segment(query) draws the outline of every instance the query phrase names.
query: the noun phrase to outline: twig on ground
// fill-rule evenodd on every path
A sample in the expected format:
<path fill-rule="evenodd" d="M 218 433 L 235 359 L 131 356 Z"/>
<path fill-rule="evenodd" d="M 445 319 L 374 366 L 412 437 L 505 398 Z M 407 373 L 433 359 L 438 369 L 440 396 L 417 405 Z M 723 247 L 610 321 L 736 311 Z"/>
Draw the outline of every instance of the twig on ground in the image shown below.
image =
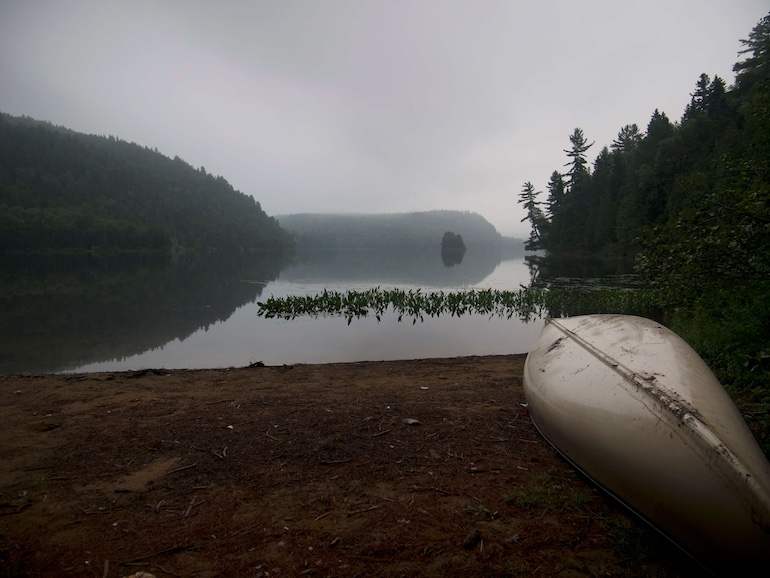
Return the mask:
<path fill-rule="evenodd" d="M 208 402 L 207 401 L 206 405 L 212 405 L 224 403 L 233 402 L 236 400 L 234 399 L 227 399 L 223 400 L 219 400 Z"/>
<path fill-rule="evenodd" d="M 81 512 L 87 515 L 103 514 L 107 514 L 111 512 L 105 511 L 88 511 L 82 508 L 78 508 Z"/>
<path fill-rule="evenodd" d="M 254 523 L 231 534 L 230 537 L 233 537 L 237 535 L 247 531 L 259 525 L 257 524 L 259 523 Z"/>
<path fill-rule="evenodd" d="M 413 489 L 417 492 L 435 492 L 447 495 L 451 495 L 451 492 L 448 491 L 437 487 L 425 488 L 421 488 L 417 486 L 413 486 Z"/>
<path fill-rule="evenodd" d="M 198 506 L 204 504 L 208 500 L 203 500 L 199 502 L 196 503 L 196 498 L 193 498 L 187 509 L 182 517 L 185 518 L 189 516 L 191 511 L 193 507 Z"/>
<path fill-rule="evenodd" d="M 173 546 L 153 553 L 141 556 L 135 557 L 120 563 L 121 565 L 125 565 L 145 560 L 152 557 L 164 555 L 186 550 L 192 549 L 192 546 Z"/>
<path fill-rule="evenodd" d="M 170 474 L 178 472 L 192 468 L 198 465 L 197 461 L 196 463 L 181 467 L 170 471 L 166 473 L 166 475 L 170 475 Z"/>
<path fill-rule="evenodd" d="M 347 516 L 351 516 L 370 511 L 382 508 L 385 505 L 376 505 L 365 509 L 353 511 L 354 512 L 348 512 Z"/>

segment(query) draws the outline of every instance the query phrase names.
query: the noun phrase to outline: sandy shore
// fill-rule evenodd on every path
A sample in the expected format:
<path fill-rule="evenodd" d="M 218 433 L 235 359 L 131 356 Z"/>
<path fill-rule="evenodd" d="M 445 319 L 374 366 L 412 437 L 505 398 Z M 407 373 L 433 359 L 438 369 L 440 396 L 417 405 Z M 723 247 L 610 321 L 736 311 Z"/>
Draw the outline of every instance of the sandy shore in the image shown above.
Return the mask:
<path fill-rule="evenodd" d="M 72 375 L 12 376 L 0 378 L 0 460 L 0 576 L 126 576 L 141 570 L 159 576 L 680 576 L 701 574 L 697 567 L 583 479 L 543 441 L 528 418 L 521 383 L 524 355 L 210 370 L 170 370 Z"/>

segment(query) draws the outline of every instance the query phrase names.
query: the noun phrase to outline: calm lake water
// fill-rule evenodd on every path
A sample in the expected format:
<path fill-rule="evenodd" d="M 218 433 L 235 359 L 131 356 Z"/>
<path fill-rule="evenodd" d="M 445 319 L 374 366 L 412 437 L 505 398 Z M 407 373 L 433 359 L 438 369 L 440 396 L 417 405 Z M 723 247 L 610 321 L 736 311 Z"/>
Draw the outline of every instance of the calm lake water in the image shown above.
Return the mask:
<path fill-rule="evenodd" d="M 242 255 L 211 258 L 183 255 L 176 264 L 158 256 L 46 257 L 5 259 L 0 280 L 0 336 L 4 344 L 0 356 L 0 373 L 33 372 L 84 372 L 130 370 L 149 368 L 199 368 L 244 366 L 259 360 L 269 365 L 526 353 L 541 330 L 542 320 L 531 322 L 476 316 L 427 318 L 413 325 L 411 319 L 398 323 L 396 315 L 385 315 L 380 322 L 373 318 L 348 320 L 338 317 L 279 320 L 258 317 L 258 302 L 274 296 L 315 294 L 325 289 L 341 291 L 374 287 L 421 288 L 426 291 L 477 288 L 514 290 L 531 282 L 533 273 L 522 256 L 507 257 L 494 253 L 468 251 L 459 265 L 444 267 L 440 255 L 433 252 L 394 255 L 351 251 L 317 255 L 288 264 L 262 256 Z"/>

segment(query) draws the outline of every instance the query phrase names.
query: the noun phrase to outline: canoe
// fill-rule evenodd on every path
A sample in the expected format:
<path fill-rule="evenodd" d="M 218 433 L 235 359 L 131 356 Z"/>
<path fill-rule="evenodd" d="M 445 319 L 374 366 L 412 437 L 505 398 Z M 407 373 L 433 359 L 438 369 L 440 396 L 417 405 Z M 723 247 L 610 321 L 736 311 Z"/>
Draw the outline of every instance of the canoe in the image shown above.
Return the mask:
<path fill-rule="evenodd" d="M 712 571 L 749 576 L 770 561 L 770 465 L 735 405 L 706 364 L 685 341 L 660 324 L 644 318 L 622 315 L 590 315 L 547 320 L 538 340 L 526 359 L 523 382 L 531 418 L 542 436 L 573 465 Z"/>

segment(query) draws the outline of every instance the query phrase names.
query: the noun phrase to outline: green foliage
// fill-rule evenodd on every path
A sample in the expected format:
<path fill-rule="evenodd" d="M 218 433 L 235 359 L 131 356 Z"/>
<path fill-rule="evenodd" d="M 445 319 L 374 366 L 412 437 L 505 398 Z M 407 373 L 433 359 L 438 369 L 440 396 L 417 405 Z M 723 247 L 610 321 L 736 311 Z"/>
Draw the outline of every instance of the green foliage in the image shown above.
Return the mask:
<path fill-rule="evenodd" d="M 765 17 L 745 43 L 751 46 L 752 58 L 737 66 L 739 80 L 749 74 L 752 82 L 740 82 L 733 99 L 742 124 L 718 156 L 702 150 L 705 157 L 680 185 L 681 210 L 668 221 L 646 231 L 641 239 L 638 269 L 652 283 L 661 288 L 665 304 L 673 310 L 671 326 L 701 354 L 728 390 L 737 398 L 748 396 L 752 403 L 770 404 L 770 258 L 770 169 L 766 161 L 770 156 L 770 92 L 759 71 L 770 64 L 766 47 L 770 41 L 770 20 Z M 715 84 L 703 76 L 690 106 L 690 117 L 681 127 L 696 133 L 719 121 L 708 116 L 713 110 Z"/>
<path fill-rule="evenodd" d="M 177 157 L 173 160 L 145 147 L 113 138 L 82 134 L 24 117 L 16 118 L 0 113 L 0 250 L 7 252 L 108 249 L 129 250 L 167 250 L 176 245 L 207 250 L 217 248 L 281 249 L 291 246 L 290 237 L 273 218 L 267 216 L 253 198 L 233 189 L 225 179 L 195 169 Z"/>
<path fill-rule="evenodd" d="M 532 251 L 542 249 L 542 238 L 546 235 L 546 231 L 548 224 L 546 217 L 541 207 L 541 203 L 537 198 L 541 193 L 535 191 L 534 187 L 531 182 L 526 182 L 524 185 L 518 201 L 527 212 L 526 216 L 520 221 L 523 222 L 528 220 L 531 225 L 531 233 L 529 238 L 525 243 L 525 249 Z"/>
<path fill-rule="evenodd" d="M 570 160 L 565 166 L 570 166 L 569 170 L 567 174 L 569 178 L 568 188 L 573 189 L 582 185 L 581 181 L 588 176 L 587 160 L 585 154 L 594 143 L 589 144 L 581 128 L 575 128 L 569 139 L 572 146 L 570 149 L 564 151 Z"/>
<path fill-rule="evenodd" d="M 637 564 L 651 556 L 659 546 L 660 537 L 652 528 L 642 525 L 634 524 L 627 518 L 619 518 L 615 517 L 604 521 L 607 534 L 613 546 L 624 561 Z"/>
<path fill-rule="evenodd" d="M 748 283 L 761 290 L 762 284 L 770 281 L 770 181 L 752 183 L 741 179 L 741 185 L 707 192 L 696 191 L 688 197 L 695 208 L 684 210 L 677 219 L 648 231 L 641 240 L 643 250 L 638 259 L 639 270 L 649 278 L 675 292 L 677 304 L 695 299 L 707 289 L 720 289 L 727 285 L 744 284 Z M 756 173 L 770 171 L 763 169 Z M 695 196 L 699 197 L 696 205 Z"/>
<path fill-rule="evenodd" d="M 360 318 L 372 315 L 379 320 L 388 311 L 397 315 L 399 323 L 406 317 L 412 320 L 413 324 L 427 317 L 477 315 L 510 319 L 515 316 L 527 322 L 546 315 L 553 317 L 601 312 L 612 313 L 632 313 L 641 314 L 654 308 L 658 298 L 655 291 L 603 289 L 590 290 L 574 288 L 553 289 L 523 288 L 516 291 L 504 291 L 489 289 L 452 292 L 424 292 L 420 290 L 384 289 L 378 287 L 362 291 L 339 292 L 326 290 L 316 295 L 300 295 L 277 298 L 271 297 L 263 302 L 258 302 L 260 316 L 271 318 L 293 319 L 300 316 L 342 316 L 350 324 L 353 318 Z"/>
<path fill-rule="evenodd" d="M 634 245 L 642 230 L 662 225 L 678 217 L 690 202 L 687 190 L 694 184 L 708 183 L 717 161 L 732 147 L 742 146 L 751 127 L 740 104 L 742 97 L 735 91 L 727 91 L 723 79 L 702 74 L 680 125 L 673 124 L 664 112 L 655 110 L 643 134 L 635 123 L 623 126 L 610 148 L 604 147 L 595 159 L 593 169 L 589 169 L 586 154 L 591 145 L 578 127 L 569 137 L 571 148 L 564 150 L 568 158 L 566 180 L 557 172 L 552 173 L 549 183 L 548 213 L 537 219 L 530 210 L 527 217 L 532 225 L 532 239 L 537 239 L 527 248 L 544 249 L 553 253 L 580 253 L 631 254 L 639 249 Z M 526 206 L 533 207 L 533 202 L 519 198 Z"/>
<path fill-rule="evenodd" d="M 531 477 L 524 485 L 517 487 L 511 492 L 504 496 L 505 503 L 526 510 L 535 510 L 539 512 L 545 513 L 557 507 L 563 501 L 560 489 L 556 487 L 558 485 L 550 475 L 546 473 L 540 473 Z"/>
<path fill-rule="evenodd" d="M 566 510 L 584 510 L 593 501 L 593 496 L 581 490 L 565 492 L 563 486 L 556 477 L 547 472 L 540 472 L 530 476 L 522 485 L 518 486 L 504 496 L 505 503 L 524 510 L 533 510 L 542 515 L 549 511 L 557 509 Z"/>
<path fill-rule="evenodd" d="M 747 39 L 740 40 L 744 48 L 738 53 L 750 55 L 733 66 L 736 73 L 736 83 L 740 89 L 750 88 L 756 83 L 766 83 L 770 76 L 770 15 L 763 18 L 754 28 Z"/>
<path fill-rule="evenodd" d="M 626 152 L 630 152 L 634 150 L 642 140 L 644 135 L 640 131 L 638 126 L 636 123 L 627 125 L 621 129 L 616 140 L 612 143 L 611 147 L 613 151 Z"/>
<path fill-rule="evenodd" d="M 726 288 L 705 292 L 693 305 L 676 309 L 671 321 L 681 336 L 694 346 L 709 361 L 710 365 L 722 382 L 737 394 L 745 390 L 759 389 L 755 393 L 770 389 L 770 302 L 768 290 L 749 287 L 737 292 Z"/>
<path fill-rule="evenodd" d="M 487 507 L 482 504 L 475 506 L 471 504 L 466 506 L 466 510 L 471 513 L 477 517 L 488 517 L 493 520 L 497 512 L 490 511 Z"/>
<path fill-rule="evenodd" d="M 579 128 L 569 137 L 567 184 L 554 172 L 549 183 L 549 211 L 546 225 L 533 226 L 533 233 L 550 255 L 570 253 L 637 254 L 637 269 L 655 291 L 650 293 L 667 312 L 667 324 L 692 344 L 735 398 L 748 396 L 748 403 L 770 406 L 770 214 L 770 14 L 756 25 L 747 39 L 741 41 L 743 59 L 735 65 L 736 83 L 729 89 L 722 78 L 701 74 L 679 124 L 672 123 L 663 111 L 655 110 L 643 135 L 636 125 L 625 125 L 609 150 L 603 149 L 589 172 L 583 156 L 588 145 Z M 569 312 L 581 309 L 569 303 Z"/>

